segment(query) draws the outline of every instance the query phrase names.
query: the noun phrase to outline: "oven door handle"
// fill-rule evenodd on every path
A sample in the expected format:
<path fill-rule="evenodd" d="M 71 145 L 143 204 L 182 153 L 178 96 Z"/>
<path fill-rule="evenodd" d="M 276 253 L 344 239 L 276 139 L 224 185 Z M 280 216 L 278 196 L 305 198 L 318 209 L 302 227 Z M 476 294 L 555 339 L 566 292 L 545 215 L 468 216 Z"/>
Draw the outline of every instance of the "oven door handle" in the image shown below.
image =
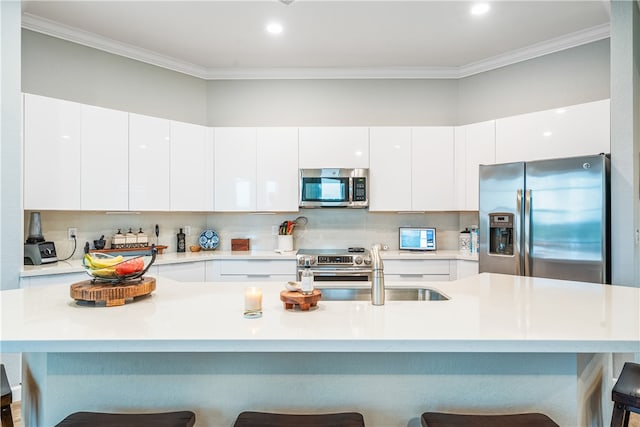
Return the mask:
<path fill-rule="evenodd" d="M 348 275 L 365 275 L 373 273 L 373 269 L 352 268 L 332 269 L 331 270 L 325 269 L 317 269 L 311 268 L 311 272 L 315 275 L 345 276 Z M 303 271 L 300 268 L 299 272 Z"/>

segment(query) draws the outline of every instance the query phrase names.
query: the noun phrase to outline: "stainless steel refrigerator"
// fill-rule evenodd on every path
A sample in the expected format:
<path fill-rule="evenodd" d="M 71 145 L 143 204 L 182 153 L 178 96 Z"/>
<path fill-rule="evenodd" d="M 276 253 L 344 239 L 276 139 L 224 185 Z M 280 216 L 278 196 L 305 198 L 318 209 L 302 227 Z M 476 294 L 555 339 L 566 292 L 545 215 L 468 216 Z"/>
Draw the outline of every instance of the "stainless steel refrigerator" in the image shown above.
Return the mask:
<path fill-rule="evenodd" d="M 480 195 L 479 218 L 480 236 L 479 271 L 599 283 L 610 283 L 610 233 L 609 158 L 605 155 L 591 156 L 480 166 Z"/>

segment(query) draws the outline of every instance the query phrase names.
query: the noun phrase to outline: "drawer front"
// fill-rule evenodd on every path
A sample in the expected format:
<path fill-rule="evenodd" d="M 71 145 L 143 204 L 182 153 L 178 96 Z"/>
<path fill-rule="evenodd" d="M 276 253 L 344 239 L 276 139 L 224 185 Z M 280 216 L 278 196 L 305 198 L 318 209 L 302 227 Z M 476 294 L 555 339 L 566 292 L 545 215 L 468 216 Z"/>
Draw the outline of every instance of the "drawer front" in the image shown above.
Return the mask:
<path fill-rule="evenodd" d="M 295 260 L 220 260 L 219 270 L 221 275 L 240 275 L 244 276 L 277 275 L 290 275 L 295 278 L 296 268 Z"/>
<path fill-rule="evenodd" d="M 385 275 L 391 274 L 396 275 L 407 275 L 411 274 L 428 275 L 450 275 L 450 264 L 449 260 L 383 260 Z"/>

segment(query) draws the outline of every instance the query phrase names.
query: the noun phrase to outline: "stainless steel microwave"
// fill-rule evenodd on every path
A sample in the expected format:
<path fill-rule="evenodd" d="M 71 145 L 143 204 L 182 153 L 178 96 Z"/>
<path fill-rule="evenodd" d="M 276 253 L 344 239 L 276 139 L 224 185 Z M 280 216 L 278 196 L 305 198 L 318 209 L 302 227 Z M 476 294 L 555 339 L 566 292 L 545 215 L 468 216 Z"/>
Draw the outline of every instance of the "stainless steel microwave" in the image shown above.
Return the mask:
<path fill-rule="evenodd" d="M 324 168 L 322 169 L 300 169 L 300 177 L 299 206 L 306 208 L 332 207 L 365 208 L 369 205 L 368 195 L 369 191 L 369 169 L 340 169 Z"/>

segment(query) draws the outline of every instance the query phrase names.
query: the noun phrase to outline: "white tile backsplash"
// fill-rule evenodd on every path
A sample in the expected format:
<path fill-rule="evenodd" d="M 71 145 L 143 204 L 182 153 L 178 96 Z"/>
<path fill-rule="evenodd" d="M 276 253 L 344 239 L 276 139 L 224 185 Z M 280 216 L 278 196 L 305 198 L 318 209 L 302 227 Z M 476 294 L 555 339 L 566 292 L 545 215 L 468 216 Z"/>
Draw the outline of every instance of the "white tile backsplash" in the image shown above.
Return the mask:
<path fill-rule="evenodd" d="M 270 214 L 232 213 L 151 212 L 108 214 L 101 212 L 79 212 L 41 211 L 42 232 L 46 240 L 54 242 L 60 259 L 65 258 L 71 254 L 73 243 L 67 240 L 67 227 L 78 228 L 78 247 L 73 257 L 78 260 L 82 255 L 82 249 L 87 240 L 93 248 L 93 241 L 104 235 L 109 248 L 111 236 L 120 228 L 124 233 L 130 228 L 136 233 L 141 226 L 152 242 L 156 242 L 154 231 L 155 223 L 160 225 L 159 244 L 168 246 L 166 252 L 176 252 L 176 235 L 181 227 L 191 226 L 191 235 L 186 237 L 186 247 L 197 244 L 199 234 L 209 227 L 217 232 L 221 239 L 219 250 L 231 250 L 231 238 L 249 238 L 252 250 L 274 250 L 277 246 L 277 238 L 272 233 L 272 228 L 287 220 L 292 220 L 301 215 L 308 219 L 307 225 L 295 227 L 294 236 L 294 249 L 305 248 L 344 248 L 352 246 L 368 247 L 376 243 L 387 244 L 391 250 L 398 250 L 398 226 L 425 226 L 436 227 L 438 249 L 456 251 L 459 231 L 478 222 L 477 212 L 444 212 L 401 214 L 395 213 L 378 213 L 357 209 L 303 209 L 298 212 Z M 29 212 L 24 213 L 24 240 L 28 236 Z"/>

